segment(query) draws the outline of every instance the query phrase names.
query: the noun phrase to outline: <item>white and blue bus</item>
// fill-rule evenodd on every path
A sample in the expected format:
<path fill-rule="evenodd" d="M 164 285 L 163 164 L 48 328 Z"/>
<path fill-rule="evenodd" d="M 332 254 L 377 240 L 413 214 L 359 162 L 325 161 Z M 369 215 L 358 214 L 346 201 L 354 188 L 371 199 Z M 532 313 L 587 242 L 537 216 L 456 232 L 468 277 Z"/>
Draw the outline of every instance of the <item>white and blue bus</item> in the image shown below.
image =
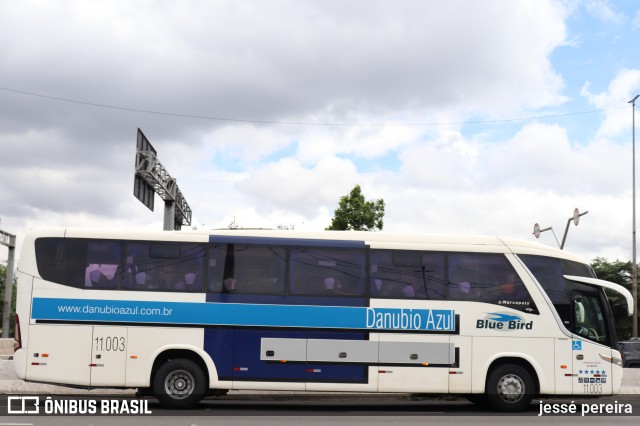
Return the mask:
<path fill-rule="evenodd" d="M 18 275 L 15 366 L 19 379 L 79 387 L 137 388 L 158 398 L 165 407 L 193 408 L 205 395 L 223 395 L 229 390 L 332 391 L 458 394 L 506 412 L 525 409 L 536 395 L 611 395 L 620 391 L 623 373 L 611 310 L 603 288 L 622 293 L 632 313 L 632 295 L 621 286 L 597 279 L 589 265 L 564 252 L 541 245 L 495 237 L 436 236 L 354 232 L 222 231 L 200 232 L 118 232 L 62 228 L 31 231 L 24 240 Z"/>

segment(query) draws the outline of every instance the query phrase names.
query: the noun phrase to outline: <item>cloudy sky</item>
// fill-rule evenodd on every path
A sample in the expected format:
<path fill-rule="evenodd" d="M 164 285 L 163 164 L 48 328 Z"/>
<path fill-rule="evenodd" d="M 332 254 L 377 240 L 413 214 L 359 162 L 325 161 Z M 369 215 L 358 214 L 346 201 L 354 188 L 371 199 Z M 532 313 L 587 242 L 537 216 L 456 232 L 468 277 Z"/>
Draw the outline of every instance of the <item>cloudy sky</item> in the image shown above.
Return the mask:
<path fill-rule="evenodd" d="M 241 227 L 293 226 L 297 230 L 321 230 L 328 226 L 339 198 L 360 183 L 366 198 L 386 200 L 385 231 L 494 234 L 533 241 L 533 223 L 553 227 L 560 238 L 575 208 L 588 212 L 577 228 L 571 225 L 566 249 L 587 258 L 631 259 L 632 187 L 632 108 L 627 102 L 640 91 L 640 5 L 635 1 L 578 0 L 456 1 L 311 0 L 155 1 L 0 1 L 0 228 L 22 237 L 29 228 L 48 226 L 84 226 L 162 229 L 163 205 L 159 198 L 153 213 L 132 196 L 136 132 L 140 127 L 157 150 L 161 162 L 176 180 L 193 212 L 193 224 L 199 228 L 224 228 L 234 221 Z M 556 246 L 552 233 L 546 232 L 539 242 Z M 6 248 L 0 248 L 0 261 L 6 259 Z"/>

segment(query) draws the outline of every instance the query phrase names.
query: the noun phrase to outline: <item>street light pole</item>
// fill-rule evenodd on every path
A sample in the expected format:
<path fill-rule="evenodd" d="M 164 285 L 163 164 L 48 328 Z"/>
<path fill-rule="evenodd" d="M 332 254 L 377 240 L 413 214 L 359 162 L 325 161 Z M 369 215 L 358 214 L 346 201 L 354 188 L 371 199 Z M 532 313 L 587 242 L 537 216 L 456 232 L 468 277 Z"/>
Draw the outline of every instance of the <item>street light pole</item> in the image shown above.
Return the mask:
<path fill-rule="evenodd" d="M 637 95 L 627 103 L 632 104 L 632 172 L 633 176 L 632 195 L 632 208 L 633 212 L 632 225 L 632 246 L 633 244 L 632 253 L 632 292 L 634 307 L 632 321 L 632 337 L 638 337 L 637 310 L 637 274 L 636 251 L 636 201 L 635 156 L 635 102 L 640 95 Z"/>

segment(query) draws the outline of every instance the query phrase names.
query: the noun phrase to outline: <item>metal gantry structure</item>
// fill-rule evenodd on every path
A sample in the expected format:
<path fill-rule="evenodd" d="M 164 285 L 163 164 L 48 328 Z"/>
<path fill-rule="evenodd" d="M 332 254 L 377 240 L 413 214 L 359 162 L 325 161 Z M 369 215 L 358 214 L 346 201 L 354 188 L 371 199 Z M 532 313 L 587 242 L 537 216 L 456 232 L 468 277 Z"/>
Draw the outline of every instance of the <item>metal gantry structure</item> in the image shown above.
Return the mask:
<path fill-rule="evenodd" d="M 137 138 L 135 166 L 134 195 L 153 212 L 154 208 L 154 195 L 158 194 L 165 203 L 163 230 L 180 230 L 182 225 L 190 226 L 192 218 L 192 211 L 179 188 L 176 182 L 158 160 L 157 152 L 139 128 Z"/>
<path fill-rule="evenodd" d="M 8 338 L 10 327 L 13 284 L 13 277 L 15 253 L 16 241 L 16 236 L 0 229 L 0 244 L 8 247 L 8 257 L 5 281 L 5 289 L 3 305 L 2 324 L 2 331 L 1 338 Z"/>

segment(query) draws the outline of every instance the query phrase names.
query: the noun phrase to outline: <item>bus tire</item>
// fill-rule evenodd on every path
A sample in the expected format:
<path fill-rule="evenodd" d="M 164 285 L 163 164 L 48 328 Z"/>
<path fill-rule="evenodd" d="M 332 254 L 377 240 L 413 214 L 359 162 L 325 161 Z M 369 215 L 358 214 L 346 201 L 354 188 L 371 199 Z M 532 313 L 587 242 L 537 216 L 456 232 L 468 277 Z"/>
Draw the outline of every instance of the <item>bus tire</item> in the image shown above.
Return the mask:
<path fill-rule="evenodd" d="M 530 405 L 534 395 L 535 387 L 534 380 L 530 373 L 524 368 L 518 365 L 512 364 L 506 364 L 498 367 L 491 371 L 488 377 L 486 387 L 486 399 L 490 406 L 498 411 L 507 412 L 513 412 L 526 410 Z"/>
<path fill-rule="evenodd" d="M 152 387 L 154 395 L 165 408 L 176 409 L 186 409 L 193 408 L 204 396 L 207 388 L 206 384 L 205 375 L 200 367 L 193 361 L 181 358 L 169 360 L 159 367 L 153 379 L 153 383 Z"/>

